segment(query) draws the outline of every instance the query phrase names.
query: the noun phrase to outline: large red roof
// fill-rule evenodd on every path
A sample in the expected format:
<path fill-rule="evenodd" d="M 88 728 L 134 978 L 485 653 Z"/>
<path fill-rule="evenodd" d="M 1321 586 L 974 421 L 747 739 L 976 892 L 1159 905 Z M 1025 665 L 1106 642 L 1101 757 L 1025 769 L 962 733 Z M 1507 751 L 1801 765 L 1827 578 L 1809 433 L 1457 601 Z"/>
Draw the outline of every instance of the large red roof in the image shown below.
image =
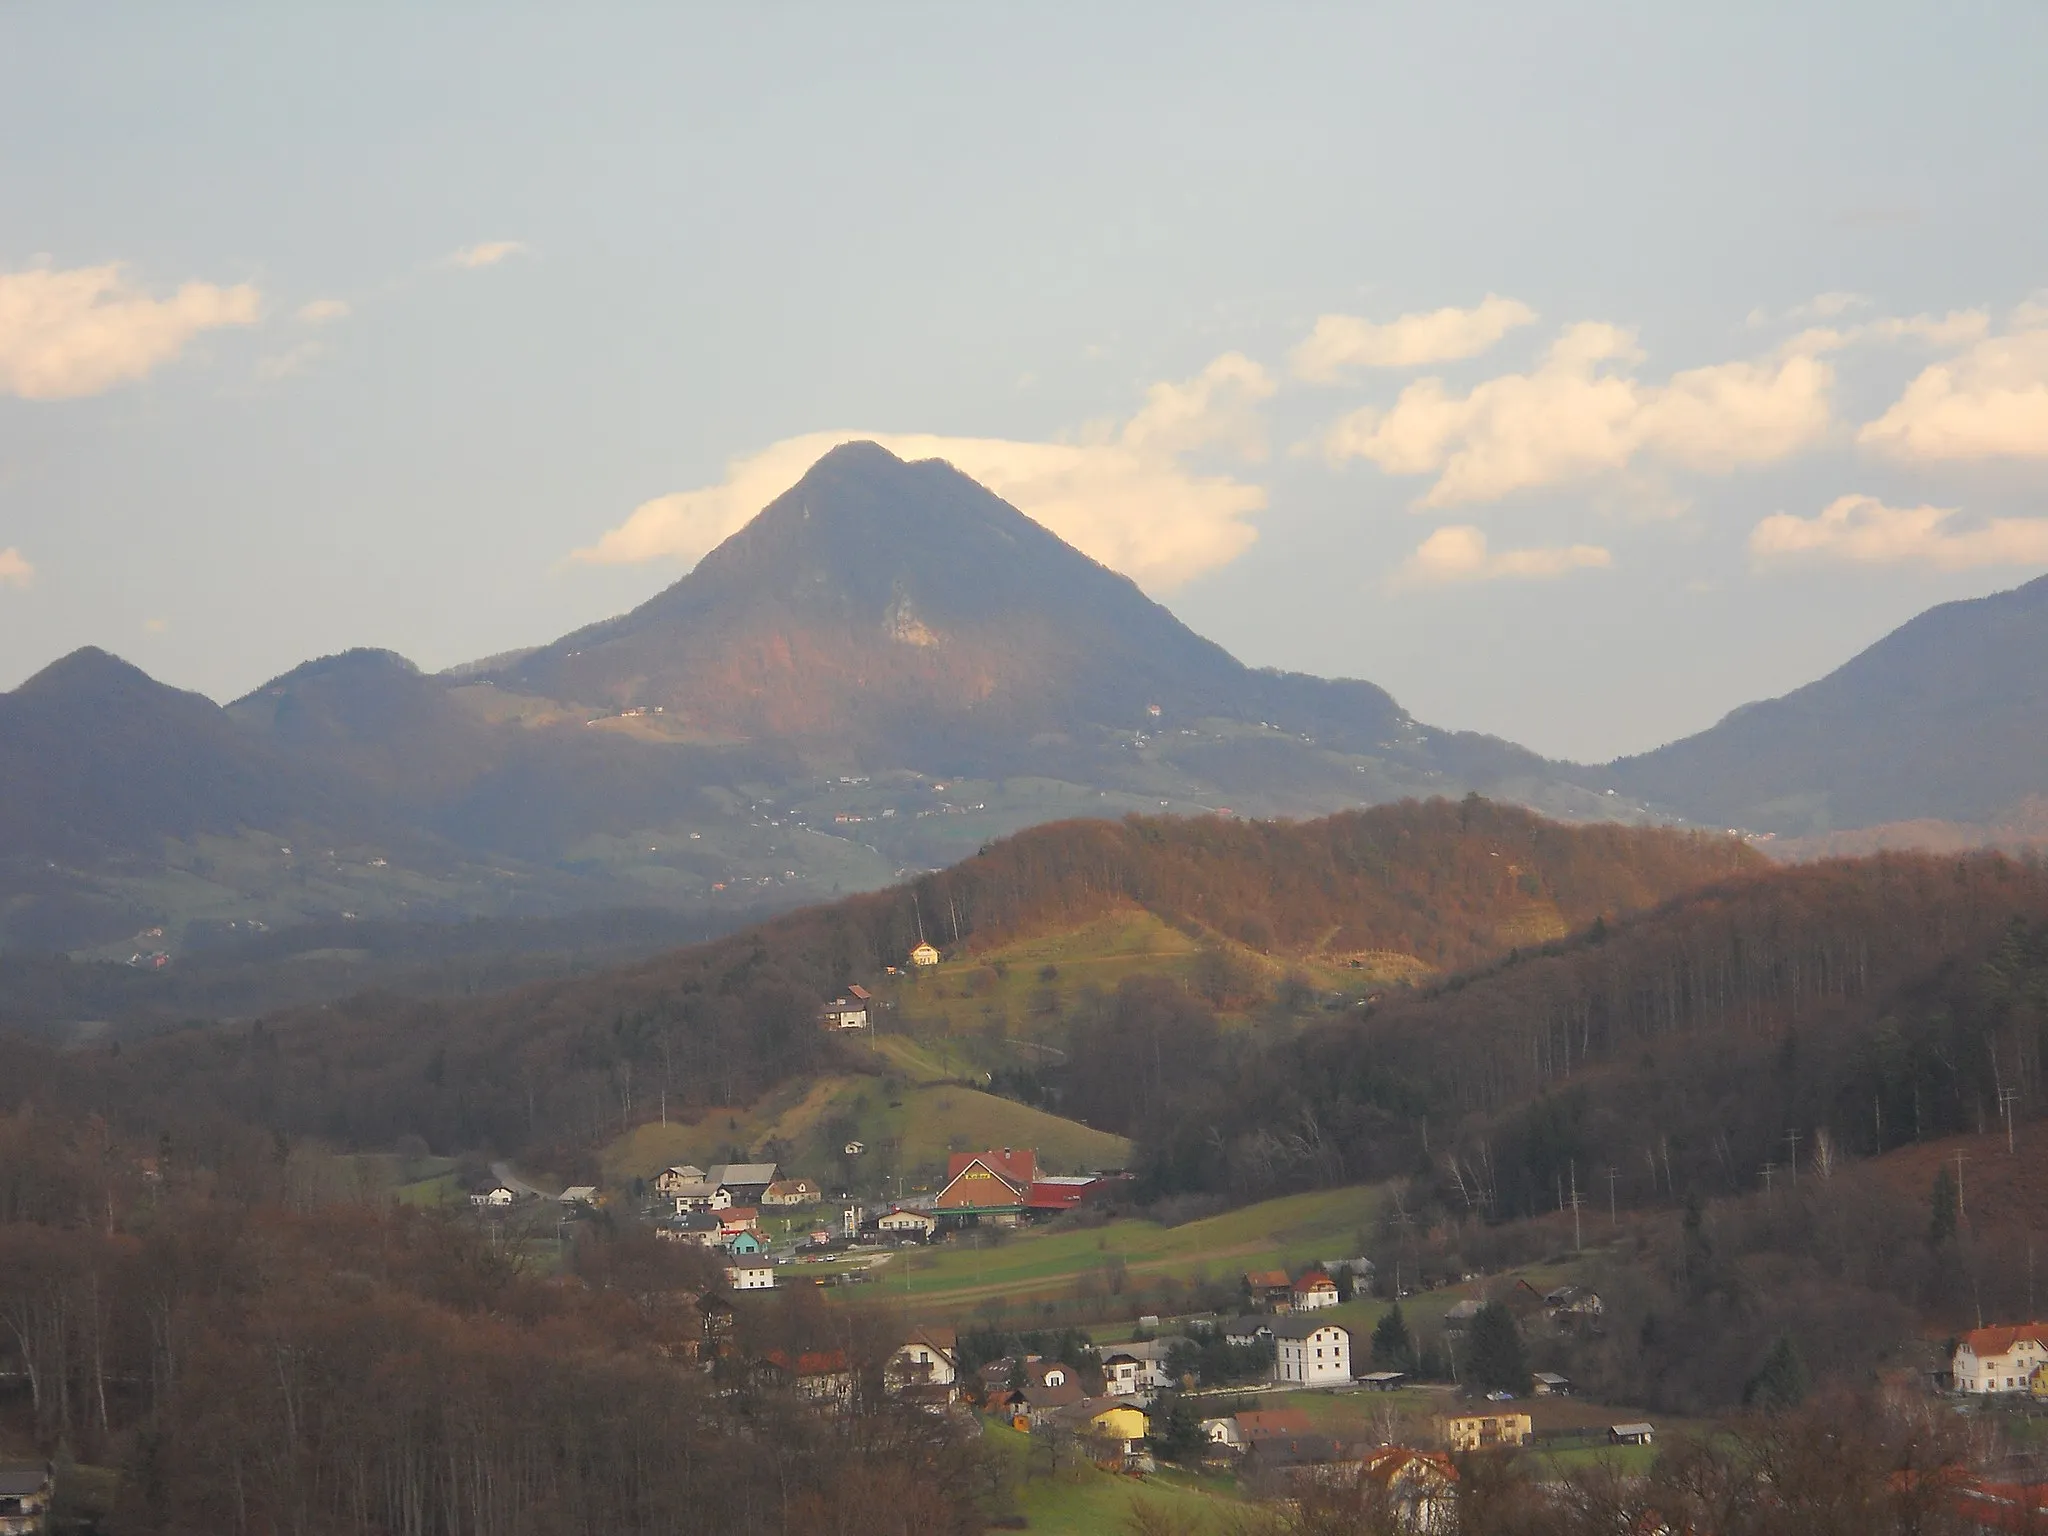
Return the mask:
<path fill-rule="evenodd" d="M 2036 1321 L 2023 1324 L 1986 1327 L 1969 1331 L 1961 1336 L 1958 1344 L 1968 1347 L 1979 1357 L 2003 1355 L 2010 1351 L 2015 1344 L 2023 1340 L 2031 1340 L 2048 1350 L 2048 1323 Z"/>
<path fill-rule="evenodd" d="M 947 1176 L 949 1183 L 973 1162 L 978 1161 L 1022 1190 L 1029 1187 L 1038 1175 L 1035 1148 L 1018 1149 L 1002 1148 L 976 1152 L 953 1153 L 949 1159 Z"/>

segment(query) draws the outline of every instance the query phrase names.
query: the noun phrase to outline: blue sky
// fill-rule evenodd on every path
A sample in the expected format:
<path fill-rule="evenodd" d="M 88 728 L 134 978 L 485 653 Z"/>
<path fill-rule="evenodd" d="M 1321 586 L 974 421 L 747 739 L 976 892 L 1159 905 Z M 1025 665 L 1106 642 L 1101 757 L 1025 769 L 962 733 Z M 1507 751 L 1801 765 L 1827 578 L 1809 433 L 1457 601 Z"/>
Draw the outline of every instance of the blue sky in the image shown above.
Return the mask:
<path fill-rule="evenodd" d="M 15 7 L 0 15 L 0 687 L 86 642 L 117 650 L 165 680 L 227 699 L 315 653 L 385 644 L 431 667 L 546 639 L 658 591 L 841 432 L 953 458 L 1250 662 L 1374 679 L 1424 718 L 1587 759 L 1646 747 L 1814 677 L 1932 602 L 2001 589 L 2048 570 L 2048 22 L 2038 6 L 1229 8 L 781 7 L 766 15 L 621 7 L 597 17 L 537 9 Z"/>

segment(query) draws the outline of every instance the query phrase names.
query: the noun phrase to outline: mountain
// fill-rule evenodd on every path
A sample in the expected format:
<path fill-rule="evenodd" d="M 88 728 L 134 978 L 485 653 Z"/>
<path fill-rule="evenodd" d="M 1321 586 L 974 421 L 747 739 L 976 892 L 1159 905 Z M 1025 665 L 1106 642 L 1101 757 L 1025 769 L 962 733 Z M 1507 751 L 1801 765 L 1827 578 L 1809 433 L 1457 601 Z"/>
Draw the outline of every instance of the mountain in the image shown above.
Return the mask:
<path fill-rule="evenodd" d="M 871 443 L 847 443 L 668 589 L 630 613 L 547 644 L 430 675 L 389 651 L 355 650 L 297 666 L 222 710 L 95 651 L 67 658 L 0 701 L 0 766 L 11 789 L 13 867 L 0 891 L 0 944 L 103 945 L 104 957 L 127 958 L 126 935 L 154 926 L 175 953 L 191 925 L 549 913 L 652 905 L 734 923 L 763 904 L 796 905 L 943 866 L 1020 827 L 1069 817 L 1160 811 L 1296 817 L 1400 799 L 1477 791 L 1573 818 L 1628 817 L 1635 806 L 1506 741 L 1424 727 L 1374 684 L 1247 668 L 1114 574 L 942 461 L 906 463 Z"/>
<path fill-rule="evenodd" d="M 1916 820 L 1980 823 L 2002 820 L 2028 797 L 2048 793 L 2048 576 L 2011 591 L 1938 606 L 1907 622 L 1831 674 L 1780 698 L 1743 706 L 1707 731 L 1609 766 L 1610 785 L 1653 806 L 1707 824 L 1802 836 Z"/>
<path fill-rule="evenodd" d="M 1330 749 L 1381 756 L 1394 774 L 1443 772 L 1449 754 L 1469 781 L 1546 773 L 1548 764 L 1509 743 L 1471 735 L 1439 750 L 1385 691 L 1372 684 L 1250 669 L 1189 629 L 1128 579 L 1093 561 L 942 460 L 906 463 L 873 443 L 851 442 L 829 452 L 792 488 L 668 589 L 627 615 L 581 630 L 485 676 L 522 692 L 619 708 L 661 708 L 673 728 L 721 737 L 785 740 L 872 767 L 922 761 L 949 772 L 1017 772 L 1019 755 L 1057 760 L 1113 736 L 1179 731 L 1209 719 L 1309 735 Z"/>

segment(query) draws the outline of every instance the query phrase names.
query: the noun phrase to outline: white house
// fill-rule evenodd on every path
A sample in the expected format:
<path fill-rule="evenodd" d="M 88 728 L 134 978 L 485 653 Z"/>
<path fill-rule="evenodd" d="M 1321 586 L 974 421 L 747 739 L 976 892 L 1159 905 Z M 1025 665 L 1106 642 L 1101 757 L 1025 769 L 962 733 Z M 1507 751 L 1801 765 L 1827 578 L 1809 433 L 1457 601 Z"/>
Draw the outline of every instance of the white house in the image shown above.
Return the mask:
<path fill-rule="evenodd" d="M 775 1289 L 775 1273 L 772 1264 L 750 1261 L 729 1266 L 726 1271 L 729 1285 L 735 1291 Z"/>
<path fill-rule="evenodd" d="M 483 1192 L 472 1194 L 470 1198 L 473 1205 L 497 1208 L 508 1207 L 515 1203 L 516 1195 L 508 1186 L 500 1185 Z"/>
<path fill-rule="evenodd" d="M 1106 1392 L 1111 1395 L 1149 1398 L 1161 1388 L 1172 1384 L 1165 1360 L 1173 1341 L 1152 1340 L 1110 1346 L 1102 1358 Z"/>
<path fill-rule="evenodd" d="M 1236 1451 L 1244 1448 L 1244 1438 L 1240 1430 L 1237 1419 L 1233 1416 L 1204 1419 L 1201 1426 L 1210 1443 Z"/>
<path fill-rule="evenodd" d="M 953 1387 L 959 1376 L 954 1351 L 956 1341 L 953 1329 L 920 1329 L 912 1332 L 885 1362 L 884 1376 L 892 1391 L 910 1386 Z"/>
<path fill-rule="evenodd" d="M 1291 1308 L 1295 1311 L 1314 1310 L 1339 1305 L 1338 1288 L 1329 1275 L 1320 1270 L 1312 1270 L 1305 1272 L 1291 1284 Z"/>
<path fill-rule="evenodd" d="M 920 942 L 910 953 L 909 957 L 913 966 L 922 967 L 936 966 L 940 961 L 940 952 L 928 942 Z"/>
<path fill-rule="evenodd" d="M 868 1008 L 871 998 L 864 988 L 854 986 L 849 989 L 849 995 L 839 996 L 821 1007 L 821 1024 L 827 1031 L 857 1031 L 869 1029 L 870 1023 Z"/>
<path fill-rule="evenodd" d="M 1956 1391 L 1981 1394 L 2028 1391 L 2035 1372 L 2048 1363 L 2048 1323 L 2032 1323 L 1981 1328 L 1963 1334 L 1958 1343 L 1952 1363 L 1953 1380 Z"/>
<path fill-rule="evenodd" d="M 1349 1385 L 1352 1379 L 1350 1329 L 1335 1322 L 1320 1321 L 1312 1314 L 1290 1314 L 1272 1321 L 1277 1355 L 1274 1371 L 1274 1381 L 1294 1385 Z"/>
<path fill-rule="evenodd" d="M 936 1219 L 927 1213 L 911 1209 L 895 1208 L 876 1222 L 878 1230 L 899 1237 L 929 1238 L 937 1227 Z"/>

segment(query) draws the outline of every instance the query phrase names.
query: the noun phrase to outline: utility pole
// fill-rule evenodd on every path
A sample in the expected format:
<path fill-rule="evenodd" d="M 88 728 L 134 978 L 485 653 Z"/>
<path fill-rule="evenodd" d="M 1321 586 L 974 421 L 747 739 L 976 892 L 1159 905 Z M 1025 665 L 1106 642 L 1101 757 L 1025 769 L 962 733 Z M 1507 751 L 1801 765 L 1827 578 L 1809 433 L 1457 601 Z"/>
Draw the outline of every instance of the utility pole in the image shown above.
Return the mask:
<path fill-rule="evenodd" d="M 1606 1175 L 1610 1188 L 1610 1219 L 1611 1227 L 1618 1228 L 1618 1218 L 1615 1192 L 1618 1175 L 1618 1170 L 1613 1164 L 1606 1171 Z"/>
<path fill-rule="evenodd" d="M 1570 1165 L 1571 1173 L 1570 1203 L 1574 1218 L 1575 1251 L 1582 1251 L 1581 1211 L 1582 1197 L 1576 1186 L 1576 1167 L 1574 1159 Z"/>
<path fill-rule="evenodd" d="M 1964 1152 L 1958 1151 L 1953 1155 L 1956 1166 L 1957 1219 L 1959 1228 L 1967 1218 L 1963 1191 L 1963 1166 L 1967 1156 Z"/>
<path fill-rule="evenodd" d="M 1766 1187 L 1767 1204 L 1771 1196 L 1773 1175 L 1777 1168 L 1777 1164 L 1767 1162 L 1762 1167 L 1761 1171 Z"/>
<path fill-rule="evenodd" d="M 1793 1187 L 1797 1188 L 1798 1156 L 1798 1145 L 1802 1134 L 1796 1130 L 1788 1130 L 1785 1134 L 1785 1138 L 1788 1142 L 1790 1150 L 1790 1164 Z"/>
<path fill-rule="evenodd" d="M 1999 1090 L 1998 1096 L 2001 1113 L 2005 1121 L 2009 1156 L 2015 1153 L 2014 1110 L 2019 1091 L 2013 1087 L 2006 1087 Z"/>

